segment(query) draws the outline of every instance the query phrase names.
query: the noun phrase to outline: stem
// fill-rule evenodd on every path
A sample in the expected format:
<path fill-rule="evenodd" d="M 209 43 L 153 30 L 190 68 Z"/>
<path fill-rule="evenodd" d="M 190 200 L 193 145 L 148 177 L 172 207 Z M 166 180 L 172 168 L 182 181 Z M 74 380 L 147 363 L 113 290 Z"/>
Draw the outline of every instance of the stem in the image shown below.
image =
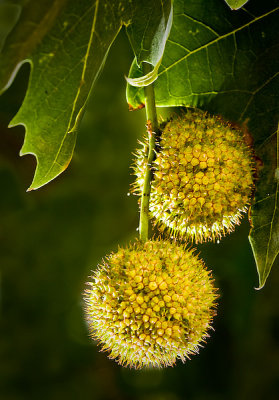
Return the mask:
<path fill-rule="evenodd" d="M 140 213 L 139 232 L 140 238 L 143 242 L 148 240 L 149 223 L 149 205 L 151 186 L 151 178 L 152 174 L 151 169 L 154 158 L 155 153 L 154 152 L 156 140 L 156 135 L 159 130 L 156 108 L 155 101 L 154 87 L 153 84 L 144 87 L 145 99 L 146 116 L 147 120 L 148 142 L 148 147 L 147 164 L 144 178 L 144 182 L 141 199 Z M 145 75 L 152 70 L 152 66 L 147 63 L 143 63 L 143 71 Z"/>

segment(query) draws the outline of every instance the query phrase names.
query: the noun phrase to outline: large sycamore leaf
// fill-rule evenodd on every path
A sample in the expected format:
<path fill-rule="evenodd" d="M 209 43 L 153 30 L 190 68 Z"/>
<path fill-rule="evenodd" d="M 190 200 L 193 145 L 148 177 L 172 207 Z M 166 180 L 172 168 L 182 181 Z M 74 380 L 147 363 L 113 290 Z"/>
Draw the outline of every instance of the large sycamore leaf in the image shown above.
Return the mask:
<path fill-rule="evenodd" d="M 67 166 L 71 159 L 76 139 L 77 127 L 82 116 L 88 95 L 102 68 L 111 45 L 123 25 L 134 31 L 138 25 L 138 15 L 134 10 L 139 8 L 137 0 L 78 0 L 14 0 L 10 0 L 9 5 L 21 6 L 21 12 L 16 25 L 6 40 L 0 56 L 0 93 L 8 88 L 22 63 L 27 62 L 31 63 L 31 72 L 27 94 L 18 113 L 11 122 L 10 126 L 21 124 L 25 126 L 26 132 L 21 154 L 33 154 L 37 160 L 37 166 L 33 182 L 29 189 L 35 189 L 47 183 L 61 173 Z M 161 18 L 166 18 L 163 14 L 167 5 L 171 5 L 171 0 L 160 1 L 161 7 L 155 7 L 150 15 L 150 3 L 158 4 L 158 0 L 142 0 L 141 5 L 141 15 L 145 38 L 144 42 L 140 33 L 134 37 L 134 46 L 139 48 L 137 41 L 145 43 L 145 54 L 135 54 L 142 60 L 149 59 L 151 53 L 156 59 L 156 51 L 160 56 L 160 49 L 153 45 L 158 41 L 153 36 L 157 25 L 161 25 Z M 150 33 L 150 25 L 153 29 Z"/>
<path fill-rule="evenodd" d="M 264 2 L 257 0 L 249 1 L 245 7 L 237 11 L 231 11 L 224 2 L 216 0 L 208 0 L 205 7 L 203 0 L 175 0 L 174 5 L 174 16 L 173 25 L 155 85 L 157 106 L 196 106 L 221 115 L 230 120 L 245 126 L 253 136 L 256 155 L 260 160 L 255 196 L 250 215 L 251 223 L 250 240 L 255 258 L 259 275 L 259 287 L 263 286 L 279 251 L 279 240 L 278 151 L 277 126 L 279 118 L 279 4 L 277 0 L 268 0 Z M 127 86 L 127 101 L 135 108 L 145 100 L 142 89 Z M 143 73 L 134 62 L 129 73 L 133 79 Z"/>

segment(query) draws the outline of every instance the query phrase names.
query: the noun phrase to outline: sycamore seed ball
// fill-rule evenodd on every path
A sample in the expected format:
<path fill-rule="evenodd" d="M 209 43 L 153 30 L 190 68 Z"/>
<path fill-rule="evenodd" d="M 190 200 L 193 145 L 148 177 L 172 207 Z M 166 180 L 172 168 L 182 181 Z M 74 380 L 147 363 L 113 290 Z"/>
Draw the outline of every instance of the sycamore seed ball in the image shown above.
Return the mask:
<path fill-rule="evenodd" d="M 199 110 L 189 111 L 182 116 L 176 116 L 166 124 L 163 129 L 160 141 L 157 145 L 157 153 L 153 168 L 154 173 L 151 191 L 150 206 L 150 212 L 159 226 L 170 229 L 172 233 L 182 237 L 186 236 L 197 242 L 218 239 L 223 235 L 232 231 L 248 207 L 253 187 L 254 164 L 251 150 L 245 142 L 243 132 L 220 118 Z M 146 160 L 144 151 L 140 151 L 137 158 L 135 170 L 137 177 L 135 187 L 136 191 L 141 193 L 146 166 Z"/>
<path fill-rule="evenodd" d="M 110 358 L 116 359 L 119 364 L 136 368 L 170 366 L 178 359 L 185 361 L 190 355 L 198 352 L 198 346 L 202 344 L 206 338 L 215 312 L 215 302 L 217 297 L 210 271 L 206 270 L 203 261 L 193 254 L 193 251 L 169 242 L 159 241 L 138 242 L 126 249 L 122 248 L 108 256 L 107 260 L 102 263 L 94 274 L 89 284 L 90 288 L 85 291 L 85 311 L 91 337 L 100 343 L 102 350 L 108 351 Z"/>

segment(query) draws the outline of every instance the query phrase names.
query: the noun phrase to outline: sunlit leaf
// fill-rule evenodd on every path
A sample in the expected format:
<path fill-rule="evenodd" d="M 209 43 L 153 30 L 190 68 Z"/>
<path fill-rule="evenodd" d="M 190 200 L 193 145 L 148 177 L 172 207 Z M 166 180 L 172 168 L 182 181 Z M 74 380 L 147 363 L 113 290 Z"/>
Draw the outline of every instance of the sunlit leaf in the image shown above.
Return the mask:
<path fill-rule="evenodd" d="M 167 5 L 170 13 L 170 0 L 163 1 L 164 7 L 153 7 L 153 11 L 150 15 L 150 8 L 153 4 L 157 5 L 157 0 L 142 0 L 141 5 L 141 18 L 143 31 L 135 34 L 139 22 L 138 17 L 139 4 L 136 0 L 119 2 L 106 0 L 79 0 L 28 0 L 17 2 L 22 4 L 21 14 L 15 27 L 6 39 L 0 58 L 0 93 L 9 87 L 22 63 L 27 62 L 31 63 L 31 71 L 28 90 L 23 104 L 18 113 L 13 119 L 10 126 L 21 124 L 26 128 L 25 140 L 20 155 L 32 154 L 36 157 L 37 166 L 33 182 L 29 189 L 35 189 L 47 183 L 61 173 L 70 162 L 75 145 L 77 128 L 83 113 L 85 104 L 92 86 L 98 77 L 104 63 L 110 47 L 124 23 L 133 35 L 133 44 L 137 50 L 143 43 L 145 52 L 136 52 L 140 60 L 156 60 L 161 57 L 161 48 L 155 46 L 159 39 L 153 39 L 153 35 L 163 34 L 162 20 L 164 21 Z M 165 30 L 169 26 L 166 22 Z"/>

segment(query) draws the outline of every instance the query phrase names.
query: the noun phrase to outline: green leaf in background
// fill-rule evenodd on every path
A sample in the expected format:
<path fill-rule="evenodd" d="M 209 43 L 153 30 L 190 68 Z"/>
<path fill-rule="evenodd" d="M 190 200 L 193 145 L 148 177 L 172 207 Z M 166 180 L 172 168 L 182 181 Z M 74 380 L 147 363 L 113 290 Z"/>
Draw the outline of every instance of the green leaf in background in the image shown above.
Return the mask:
<path fill-rule="evenodd" d="M 135 35 L 138 15 L 134 13 L 138 6 L 138 1 L 123 0 L 122 2 L 105 0 L 82 0 L 78 1 L 72 0 L 27 0 L 22 3 L 21 15 L 15 27 L 6 40 L 0 57 L 0 94 L 9 87 L 22 63 L 31 62 L 31 72 L 28 90 L 22 106 L 9 126 L 23 124 L 26 129 L 25 141 L 20 154 L 32 154 L 36 157 L 37 166 L 33 182 L 29 189 L 36 189 L 47 183 L 61 173 L 70 162 L 76 141 L 76 132 L 91 88 L 100 73 L 110 47 L 123 24 L 129 27 L 135 48 L 139 49 L 138 41 L 144 44 L 144 51 L 138 54 L 141 60 L 148 58 L 153 60 L 161 56 L 161 48 L 155 46 L 149 31 L 152 26 L 152 32 L 163 31 L 162 22 L 165 18 L 165 6 L 155 9 L 150 15 L 150 4 L 157 4 L 157 0 L 145 0 L 141 2 L 141 16 L 145 29 Z M 166 0 L 161 4 L 168 5 L 170 11 L 171 0 Z"/>
<path fill-rule="evenodd" d="M 242 7 L 249 1 L 247 0 L 225 0 L 225 1 L 229 6 L 232 10 L 236 10 Z"/>
<path fill-rule="evenodd" d="M 205 8 L 203 0 L 176 0 L 174 4 L 174 17 L 173 24 L 155 85 L 157 106 L 194 106 L 222 115 L 226 118 L 245 126 L 253 136 L 256 154 L 263 163 L 256 185 L 255 199 L 251 211 L 252 228 L 250 234 L 251 242 L 259 274 L 260 288 L 264 284 L 279 250 L 279 231 L 278 214 L 279 200 L 277 195 L 278 189 L 276 134 L 279 115 L 279 38 L 278 34 L 279 16 L 279 5 L 277 0 L 252 1 L 247 4 L 247 8 L 232 12 L 226 5 L 217 0 L 208 0 Z M 128 102 L 135 108 L 144 101 L 143 90 L 128 86 L 127 91 Z M 129 73 L 133 79 L 143 74 L 134 62 Z"/>

